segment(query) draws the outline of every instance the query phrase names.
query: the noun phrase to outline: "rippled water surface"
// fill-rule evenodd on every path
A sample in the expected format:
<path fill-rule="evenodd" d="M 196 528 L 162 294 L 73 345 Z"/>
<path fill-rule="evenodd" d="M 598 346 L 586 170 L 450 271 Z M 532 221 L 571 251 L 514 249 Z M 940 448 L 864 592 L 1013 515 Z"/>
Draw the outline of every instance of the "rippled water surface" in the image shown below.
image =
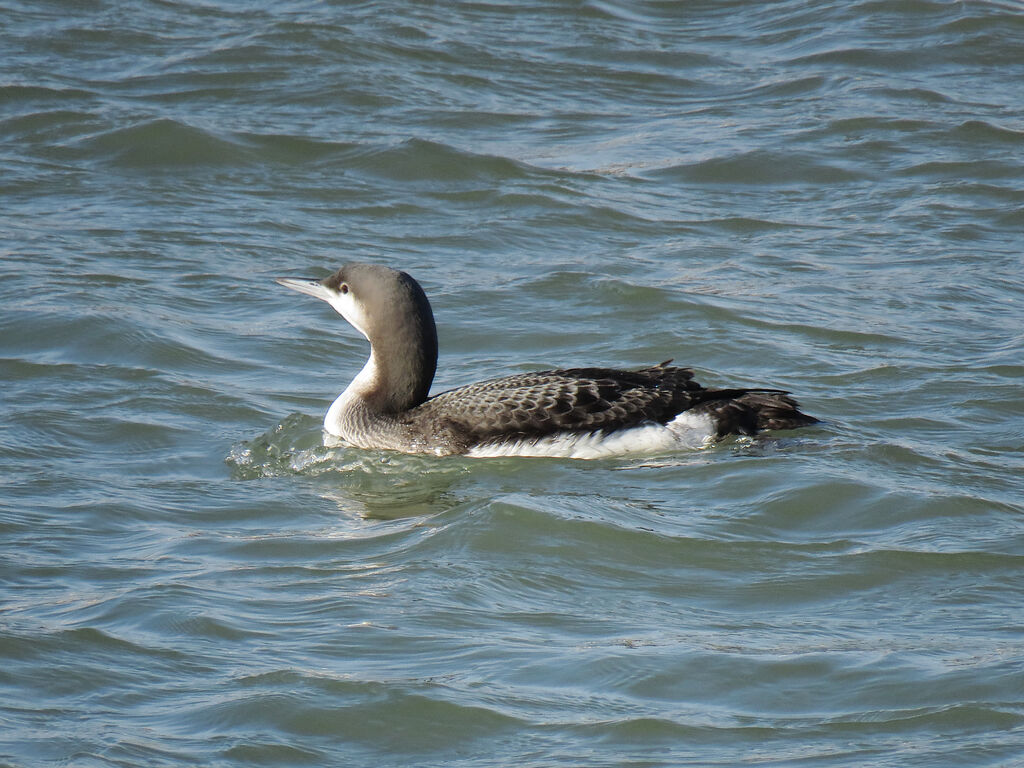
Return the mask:
<path fill-rule="evenodd" d="M 1016 766 L 1024 760 L 1024 10 L 1018 3 L 923 1 L 389 3 L 0 0 L 0 764 L 15 766 L 344 765 L 389 766 Z M 787 388 L 822 425 L 673 455 L 594 461 L 406 457 L 323 445 L 322 413 L 366 359 L 366 343 L 325 305 L 276 286 L 273 275 L 320 277 L 349 259 L 376 261 L 411 271 L 433 299 L 443 351 L 434 391 L 486 377 L 556 365 L 642 366 L 673 357 L 711 385 Z"/>

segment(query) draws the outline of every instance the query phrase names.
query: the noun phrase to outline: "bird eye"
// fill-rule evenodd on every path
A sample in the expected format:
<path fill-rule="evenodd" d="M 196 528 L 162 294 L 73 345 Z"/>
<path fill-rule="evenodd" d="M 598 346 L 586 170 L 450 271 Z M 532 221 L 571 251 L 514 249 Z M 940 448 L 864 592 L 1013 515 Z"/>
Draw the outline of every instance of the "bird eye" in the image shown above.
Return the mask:
<path fill-rule="evenodd" d="M 339 289 L 338 289 L 341 294 L 346 294 L 349 292 L 349 288 L 347 284 L 343 283 L 339 286 Z"/>

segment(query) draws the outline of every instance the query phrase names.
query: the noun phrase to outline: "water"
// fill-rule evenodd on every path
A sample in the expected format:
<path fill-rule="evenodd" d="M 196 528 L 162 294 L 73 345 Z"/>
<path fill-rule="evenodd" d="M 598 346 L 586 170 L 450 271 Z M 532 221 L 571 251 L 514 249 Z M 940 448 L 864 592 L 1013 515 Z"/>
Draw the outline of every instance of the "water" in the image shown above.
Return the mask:
<path fill-rule="evenodd" d="M 0 5 L 0 547 L 0 763 L 13 766 L 556 765 L 1012 766 L 1024 762 L 1024 374 L 1021 233 L 1024 222 L 1024 13 L 1016 2 L 449 3 L 3 1 Z M 488 376 L 559 365 L 641 366 L 673 357 L 706 384 L 789 388 L 822 426 L 675 455 L 599 461 L 403 457 L 324 446 L 318 426 L 330 401 L 363 364 L 366 343 L 325 305 L 276 286 L 273 275 L 319 276 L 354 258 L 408 269 L 432 296 L 443 349 L 436 390 Z"/>

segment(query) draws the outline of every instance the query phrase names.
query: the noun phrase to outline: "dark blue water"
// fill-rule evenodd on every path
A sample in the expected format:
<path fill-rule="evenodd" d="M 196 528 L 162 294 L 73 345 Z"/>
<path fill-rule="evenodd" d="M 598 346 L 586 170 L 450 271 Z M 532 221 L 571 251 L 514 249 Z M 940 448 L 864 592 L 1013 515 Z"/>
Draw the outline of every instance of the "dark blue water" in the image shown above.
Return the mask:
<path fill-rule="evenodd" d="M 1016 2 L 444 3 L 0 2 L 0 764 L 13 766 L 346 765 L 387 766 L 1014 766 L 1024 761 L 1024 16 Z M 563 365 L 643 366 L 672 357 L 708 385 L 788 388 L 823 425 L 666 456 L 597 461 L 407 457 L 325 445 L 319 427 L 328 404 L 364 364 L 366 343 L 327 306 L 274 285 L 273 275 L 319 277 L 352 259 L 408 269 L 432 297 L 443 351 L 434 391 L 486 377 Z"/>

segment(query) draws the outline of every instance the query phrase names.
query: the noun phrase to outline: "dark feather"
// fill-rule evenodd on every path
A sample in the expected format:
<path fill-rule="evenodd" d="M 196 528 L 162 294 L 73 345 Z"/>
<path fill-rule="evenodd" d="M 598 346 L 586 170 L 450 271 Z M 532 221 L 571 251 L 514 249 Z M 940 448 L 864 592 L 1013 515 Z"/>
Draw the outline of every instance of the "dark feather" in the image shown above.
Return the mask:
<path fill-rule="evenodd" d="M 406 413 L 405 423 L 428 426 L 456 451 L 494 440 L 534 439 L 561 432 L 612 432 L 645 424 L 666 424 L 685 411 L 711 415 L 718 438 L 728 434 L 752 434 L 761 429 L 786 429 L 816 422 L 798 411 L 796 403 L 780 390 L 706 390 L 693 380 L 692 370 L 670 366 L 666 363 L 635 371 L 595 368 L 586 368 L 532 372 L 480 382 L 441 393 Z"/>

